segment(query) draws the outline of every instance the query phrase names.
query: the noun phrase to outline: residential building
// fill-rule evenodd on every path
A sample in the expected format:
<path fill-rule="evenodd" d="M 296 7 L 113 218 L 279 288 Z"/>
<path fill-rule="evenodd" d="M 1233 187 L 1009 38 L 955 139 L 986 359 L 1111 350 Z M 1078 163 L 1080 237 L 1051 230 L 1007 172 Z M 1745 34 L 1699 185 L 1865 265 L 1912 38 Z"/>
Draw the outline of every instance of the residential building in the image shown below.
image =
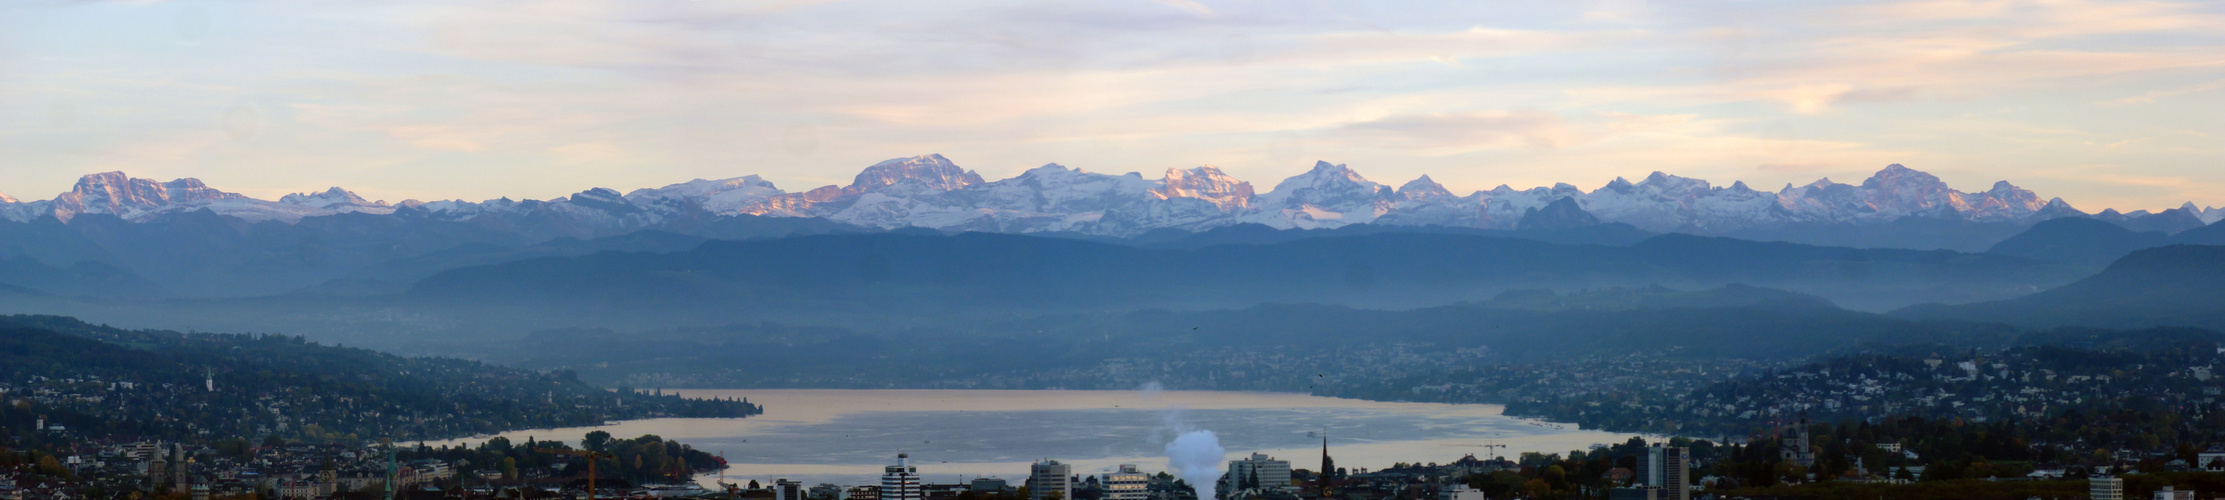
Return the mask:
<path fill-rule="evenodd" d="M 1231 489 L 1242 489 L 1242 485 L 1257 480 L 1256 487 L 1260 489 L 1277 489 L 1287 491 L 1294 491 L 1290 465 L 1288 461 L 1276 460 L 1264 454 L 1256 453 L 1245 459 L 1230 461 L 1229 469 Z"/>
<path fill-rule="evenodd" d="M 1460 484 L 1446 489 L 1440 493 L 1439 500 L 1487 500 L 1482 491 L 1466 484 Z"/>
<path fill-rule="evenodd" d="M 2155 492 L 2154 496 L 2154 500 L 2196 500 L 2196 492 L 2176 490 L 2173 486 L 2166 485 L 2160 490 Z"/>
<path fill-rule="evenodd" d="M 1070 465 L 1051 460 L 1046 460 L 1032 465 L 1027 485 L 1029 492 L 1029 500 L 1069 500 L 1073 498 L 1072 474 Z"/>
<path fill-rule="evenodd" d="M 1101 475 L 1100 482 L 1105 493 L 1104 500 L 1143 500 L 1149 497 L 1148 484 L 1150 476 L 1139 471 L 1135 464 L 1120 464 L 1114 472 L 1105 473 Z"/>
<path fill-rule="evenodd" d="M 314 482 L 298 480 L 280 480 L 274 489 L 280 498 L 293 499 L 307 499 L 320 497 L 320 491 L 318 485 Z"/>
<path fill-rule="evenodd" d="M 877 496 L 878 500 L 924 500 L 920 477 L 916 468 L 908 464 L 908 454 L 899 453 L 896 465 L 886 466 Z"/>
<path fill-rule="evenodd" d="M 2122 478 L 2114 477 L 2094 477 L 2089 479 L 2090 489 L 2089 500 L 2125 500 L 2123 492 L 2124 483 Z"/>
<path fill-rule="evenodd" d="M 2225 472 L 2225 446 L 2212 445 L 2204 451 L 2199 453 L 2196 465 L 2200 469 L 2211 472 Z"/>

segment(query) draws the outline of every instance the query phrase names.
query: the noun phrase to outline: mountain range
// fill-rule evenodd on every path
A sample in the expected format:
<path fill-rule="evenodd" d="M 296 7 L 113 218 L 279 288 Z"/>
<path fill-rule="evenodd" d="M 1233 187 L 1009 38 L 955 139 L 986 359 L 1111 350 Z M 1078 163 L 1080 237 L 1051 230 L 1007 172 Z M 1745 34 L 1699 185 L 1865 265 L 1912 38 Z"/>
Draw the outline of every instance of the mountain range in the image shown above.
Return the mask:
<path fill-rule="evenodd" d="M 2088 215 L 2057 198 L 2046 199 L 2002 180 L 1981 192 L 1957 191 L 1933 175 L 1894 164 L 1855 185 L 1823 180 L 1770 192 L 1751 189 L 1741 181 L 1722 188 L 1707 181 L 1655 172 L 1637 183 L 1618 178 L 1590 192 L 1568 184 L 1518 190 L 1505 185 L 1460 196 L 1425 175 L 1396 187 L 1372 181 L 1346 165 L 1321 162 L 1264 192 L 1211 166 L 1167 170 L 1156 180 L 1138 173 L 1104 174 L 1050 164 L 993 182 L 933 154 L 885 161 L 864 168 L 849 185 L 788 192 L 757 176 L 691 181 L 627 193 L 601 187 L 550 200 L 368 201 L 340 187 L 264 201 L 215 189 L 191 178 L 162 182 L 111 172 L 83 176 L 72 189 L 50 200 L 22 202 L 0 197 L 0 218 L 23 222 L 47 219 L 65 222 L 86 214 L 109 214 L 134 223 L 202 209 L 251 222 L 274 220 L 291 224 L 308 217 L 346 213 L 406 216 L 472 224 L 535 238 L 610 236 L 682 221 L 745 215 L 820 219 L 864 228 L 1029 233 L 1070 233 L 1102 237 L 1133 237 L 1160 229 L 1193 231 L 1249 223 L 1280 229 L 1313 229 L 1368 224 L 1513 230 L 1530 214 L 1565 199 L 1599 222 L 1628 224 L 1640 230 L 1800 241 L 1757 234 L 1802 227 L 1881 226 L 1910 218 L 2009 224 L 2017 230 L 2038 220 Z M 2106 210 L 2091 216 L 2142 231 L 2176 232 L 2225 219 L 2225 209 L 2188 205 L 2158 213 Z"/>
<path fill-rule="evenodd" d="M 1842 248 L 1942 249 L 2068 264 L 2086 271 L 2055 271 L 2024 286 L 2064 282 L 2135 250 L 2171 243 L 2225 244 L 2225 225 L 2206 224 L 2225 210 L 2184 207 L 2158 212 L 2087 214 L 2003 182 L 1984 192 L 1956 192 L 1931 175 L 1893 164 L 1857 186 L 1823 181 L 1770 193 L 1657 173 L 1635 184 L 1619 179 L 1591 192 L 1563 185 L 1518 191 L 1505 187 L 1458 196 L 1424 176 L 1396 188 L 1370 181 L 1349 167 L 1322 162 L 1262 193 L 1214 168 L 1171 169 L 1155 181 L 1134 173 L 1109 176 L 1051 164 L 993 182 L 936 154 L 884 161 L 860 172 L 850 184 L 789 193 L 756 176 L 687 182 L 626 193 L 600 188 L 553 200 L 371 202 L 340 187 L 261 201 L 186 178 L 163 182 L 112 172 L 84 176 L 70 191 L 45 201 L 0 200 L 0 284 L 57 296 L 128 298 L 221 298 L 297 294 L 360 296 L 394 294 L 445 271 L 538 258 L 587 256 L 601 251 L 680 253 L 712 240 L 763 240 L 802 235 L 1012 233 L 1147 249 L 1188 251 L 1228 245 L 1268 246 L 1308 239 L 1368 240 L 1377 234 L 1404 233 L 1523 240 L 1560 245 L 1631 246 L 1667 232 Z M 1999 298 L 1998 291 L 1975 293 L 1953 287 L 1920 294 L 1928 300 L 1961 301 Z M 1844 302 L 1862 309 L 1913 304 L 1908 296 Z M 1626 273 L 1614 282 L 1625 287 L 1660 283 Z M 1700 279 L 1686 285 L 1727 283 Z"/>

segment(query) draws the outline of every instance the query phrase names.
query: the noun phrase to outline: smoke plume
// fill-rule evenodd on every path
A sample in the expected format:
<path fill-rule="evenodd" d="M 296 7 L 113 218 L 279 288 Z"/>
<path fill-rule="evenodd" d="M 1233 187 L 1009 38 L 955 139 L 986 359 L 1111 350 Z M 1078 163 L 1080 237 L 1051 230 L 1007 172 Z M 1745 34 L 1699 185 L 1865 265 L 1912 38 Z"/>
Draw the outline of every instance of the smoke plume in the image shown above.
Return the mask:
<path fill-rule="evenodd" d="M 1196 428 L 1185 421 L 1182 407 L 1170 406 L 1162 409 L 1162 427 L 1154 430 L 1152 439 L 1162 439 L 1166 431 L 1174 437 L 1164 445 L 1169 468 L 1192 486 L 1200 500 L 1215 500 L 1216 489 L 1226 452 L 1213 432 Z M 1148 402 L 1158 403 L 1160 394 L 1166 389 L 1159 382 L 1151 381 L 1140 388 L 1142 398 Z"/>
<path fill-rule="evenodd" d="M 1216 484 L 1221 474 L 1221 465 L 1225 457 L 1225 451 L 1215 434 L 1208 430 L 1194 430 L 1179 435 L 1165 447 L 1170 467 L 1178 471 L 1179 475 L 1193 487 L 1200 500 L 1214 500 Z"/>

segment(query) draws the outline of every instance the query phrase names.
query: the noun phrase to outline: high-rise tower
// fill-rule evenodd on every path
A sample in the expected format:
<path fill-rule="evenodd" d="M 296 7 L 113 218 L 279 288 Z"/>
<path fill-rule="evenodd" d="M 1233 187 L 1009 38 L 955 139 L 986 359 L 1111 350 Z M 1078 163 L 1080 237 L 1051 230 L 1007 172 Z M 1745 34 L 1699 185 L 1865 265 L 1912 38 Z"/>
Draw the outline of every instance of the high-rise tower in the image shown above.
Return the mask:
<path fill-rule="evenodd" d="M 1032 465 L 1027 485 L 1030 491 L 1029 500 L 1072 500 L 1073 496 L 1071 476 L 1071 466 L 1054 460 L 1045 460 Z"/>
<path fill-rule="evenodd" d="M 925 500 L 917 468 L 908 464 L 908 454 L 899 453 L 896 464 L 885 467 L 878 499 L 883 500 Z"/>
<path fill-rule="evenodd" d="M 1665 446 L 1657 443 L 1647 448 L 1643 466 L 1645 470 L 1642 480 L 1645 486 L 1660 488 L 1662 500 L 1690 500 L 1689 477 L 1689 448 Z"/>

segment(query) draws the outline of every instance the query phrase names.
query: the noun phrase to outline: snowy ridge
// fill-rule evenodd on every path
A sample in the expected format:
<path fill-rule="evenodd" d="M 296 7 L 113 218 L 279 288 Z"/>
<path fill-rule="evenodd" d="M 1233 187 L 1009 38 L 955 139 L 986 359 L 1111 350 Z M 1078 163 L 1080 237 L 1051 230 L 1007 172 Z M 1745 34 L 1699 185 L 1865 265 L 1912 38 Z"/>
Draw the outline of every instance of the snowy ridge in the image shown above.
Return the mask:
<path fill-rule="evenodd" d="M 715 180 L 696 179 L 690 182 L 674 184 L 654 189 L 638 189 L 625 195 L 626 200 L 639 204 L 651 204 L 670 201 L 694 202 L 709 211 L 731 213 L 760 203 L 784 193 L 773 184 L 754 175 L 749 176 Z"/>
<path fill-rule="evenodd" d="M 253 222 L 275 220 L 292 223 L 303 217 L 351 212 L 391 213 L 393 209 L 383 203 L 369 202 L 337 187 L 324 193 L 289 195 L 276 202 L 259 200 L 209 187 L 197 179 L 185 178 L 165 182 L 130 177 L 121 171 L 84 175 L 70 190 L 52 199 L 25 203 L 10 199 L 0 203 L 0 218 L 22 222 L 47 217 L 66 222 L 80 215 L 91 214 L 112 215 L 128 221 L 141 222 L 167 215 L 204 209 Z"/>
<path fill-rule="evenodd" d="M 2225 207 L 2203 207 L 2198 210 L 2198 216 L 2201 221 L 2206 224 L 2212 224 L 2225 219 Z M 2184 208 L 2193 209 L 2194 206 L 2190 201 L 2181 207 Z"/>
<path fill-rule="evenodd" d="M 302 217 L 357 212 L 459 221 L 547 237 L 615 235 L 682 219 L 742 215 L 819 218 L 866 227 L 1021 232 L 1055 231 L 1126 237 L 1157 229 L 1200 230 L 1241 223 L 1256 223 L 1278 228 L 1329 228 L 1362 223 L 1516 229 L 1525 215 L 1565 199 L 1603 222 L 1625 223 L 1648 231 L 1711 234 L 1805 223 L 1879 224 L 1905 217 L 1939 217 L 1978 221 L 2031 221 L 2085 214 L 2059 199 L 2046 199 L 2002 180 L 1981 192 L 1956 191 L 1933 175 L 1895 164 L 1854 185 L 1824 179 L 1771 192 L 1752 189 L 1741 181 L 1722 188 L 1707 181 L 1655 172 L 1636 183 L 1619 177 L 1590 192 L 1568 183 L 1518 190 L 1504 185 L 1460 196 L 1424 175 L 1394 188 L 1368 179 L 1346 165 L 1321 162 L 1264 193 L 1212 166 L 1167 170 L 1156 180 L 1137 173 L 1105 174 L 1050 163 L 1005 180 L 987 181 L 941 155 L 890 159 L 864 168 L 848 186 L 828 186 L 790 193 L 755 175 L 713 180 L 700 179 L 624 193 L 601 187 L 550 200 L 408 201 L 393 205 L 365 200 L 339 187 L 264 201 L 213 189 L 192 178 L 163 182 L 129 177 L 118 171 L 85 176 L 69 191 L 49 201 L 21 202 L 0 197 L 0 217 L 23 222 L 46 216 L 65 221 L 80 214 L 110 214 L 138 222 L 163 214 L 204 209 L 248 220 L 299 221 Z M 2106 211 L 2094 216 L 2111 220 L 2171 221 L 2170 228 L 2225 220 L 2225 209 L 2188 205 L 2159 213 Z"/>

